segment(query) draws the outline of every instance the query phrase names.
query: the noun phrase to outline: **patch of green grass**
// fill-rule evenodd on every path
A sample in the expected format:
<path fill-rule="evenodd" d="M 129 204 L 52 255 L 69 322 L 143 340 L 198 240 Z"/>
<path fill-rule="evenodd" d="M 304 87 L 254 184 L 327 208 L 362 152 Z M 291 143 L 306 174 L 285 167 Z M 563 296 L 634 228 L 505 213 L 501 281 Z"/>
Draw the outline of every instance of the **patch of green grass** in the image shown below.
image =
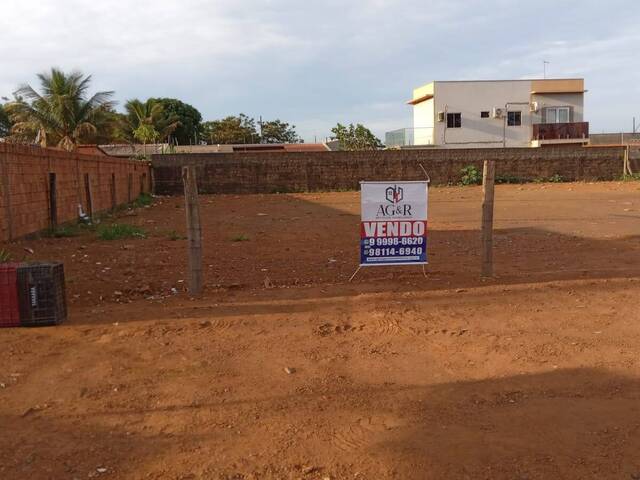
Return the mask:
<path fill-rule="evenodd" d="M 170 240 L 174 241 L 187 239 L 187 237 L 179 234 L 176 230 L 169 231 L 167 235 Z"/>
<path fill-rule="evenodd" d="M 640 179 L 640 172 L 639 172 L 628 175 L 628 174 L 623 176 L 621 179 L 623 181 L 639 181 Z"/>
<path fill-rule="evenodd" d="M 11 262 L 12 258 L 12 257 L 11 253 L 4 249 L 0 249 L 0 263 L 6 263 Z"/>
<path fill-rule="evenodd" d="M 243 234 L 238 234 L 240 235 L 236 235 L 230 239 L 232 240 L 230 241 L 236 242 L 249 241 L 249 237 L 247 235 Z"/>
<path fill-rule="evenodd" d="M 145 206 L 151 205 L 153 202 L 153 198 L 151 194 L 149 193 L 141 193 L 132 203 L 133 207 L 137 208 L 141 208 Z"/>
<path fill-rule="evenodd" d="M 69 224 L 65 225 L 60 225 L 54 228 L 47 230 L 44 235 L 48 237 L 55 238 L 67 238 L 74 237 L 80 235 L 80 227 L 76 224 Z"/>
<path fill-rule="evenodd" d="M 461 169 L 461 173 L 462 175 L 460 183 L 463 185 L 478 185 L 482 183 L 482 173 L 479 169 L 472 165 L 470 165 Z"/>
<path fill-rule="evenodd" d="M 99 239 L 108 241 L 113 240 L 131 238 L 146 238 L 146 232 L 138 226 L 126 224 L 114 224 L 108 225 L 102 225 L 97 228 L 97 234 Z"/>

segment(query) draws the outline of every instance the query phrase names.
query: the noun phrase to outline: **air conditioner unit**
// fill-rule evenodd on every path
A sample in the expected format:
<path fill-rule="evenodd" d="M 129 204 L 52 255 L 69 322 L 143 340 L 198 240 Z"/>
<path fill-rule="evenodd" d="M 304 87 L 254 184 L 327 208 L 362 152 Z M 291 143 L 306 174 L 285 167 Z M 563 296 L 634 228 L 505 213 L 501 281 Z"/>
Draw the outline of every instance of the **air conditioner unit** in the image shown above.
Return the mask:
<path fill-rule="evenodd" d="M 539 110 L 539 105 L 537 101 L 535 101 L 530 103 L 530 112 L 538 112 Z"/>
<path fill-rule="evenodd" d="M 440 122 L 444 122 L 445 118 L 445 112 L 443 111 L 438 111 L 437 114 L 437 121 Z"/>
<path fill-rule="evenodd" d="M 495 118 L 502 118 L 503 116 L 503 108 L 499 108 L 495 107 L 492 110 L 492 117 Z"/>

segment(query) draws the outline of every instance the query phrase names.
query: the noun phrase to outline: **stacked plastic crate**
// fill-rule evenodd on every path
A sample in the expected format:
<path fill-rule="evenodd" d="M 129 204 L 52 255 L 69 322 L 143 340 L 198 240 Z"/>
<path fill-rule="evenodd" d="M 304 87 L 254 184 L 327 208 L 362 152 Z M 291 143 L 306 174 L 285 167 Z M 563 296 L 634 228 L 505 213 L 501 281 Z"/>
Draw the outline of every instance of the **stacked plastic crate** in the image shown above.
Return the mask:
<path fill-rule="evenodd" d="M 20 326 L 20 319 L 19 302 L 17 280 L 17 270 L 20 264 L 16 263 L 2 263 L 0 266 L 0 327 L 13 327 Z"/>
<path fill-rule="evenodd" d="M 62 263 L 43 263 L 23 264 L 0 264 L 0 327 L 57 325 L 66 320 L 66 305 L 64 271 Z"/>

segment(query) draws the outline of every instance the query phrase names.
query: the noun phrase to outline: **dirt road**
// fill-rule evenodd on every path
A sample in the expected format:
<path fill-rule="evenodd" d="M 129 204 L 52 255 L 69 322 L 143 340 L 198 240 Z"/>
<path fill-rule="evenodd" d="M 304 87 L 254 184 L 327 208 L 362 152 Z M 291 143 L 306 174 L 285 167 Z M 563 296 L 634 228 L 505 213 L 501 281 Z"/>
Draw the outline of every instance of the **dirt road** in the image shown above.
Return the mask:
<path fill-rule="evenodd" d="M 42 329 L 4 329 L 0 334 L 0 479 L 443 479 L 640 479 L 640 315 L 637 303 L 640 290 L 640 184 L 634 183 L 498 186 L 496 202 L 496 279 L 479 280 L 479 188 L 436 188 L 430 193 L 430 263 L 426 280 L 418 267 L 366 269 L 351 285 L 346 281 L 357 265 L 358 193 L 202 197 L 207 291 L 202 299 L 190 299 L 184 291 L 184 212 L 180 198 L 161 198 L 155 206 L 116 220 L 141 225 L 150 233 L 146 239 L 99 241 L 91 231 L 78 237 L 21 241 L 8 247 L 16 257 L 63 260 L 68 276 L 70 319 L 65 326 Z"/>

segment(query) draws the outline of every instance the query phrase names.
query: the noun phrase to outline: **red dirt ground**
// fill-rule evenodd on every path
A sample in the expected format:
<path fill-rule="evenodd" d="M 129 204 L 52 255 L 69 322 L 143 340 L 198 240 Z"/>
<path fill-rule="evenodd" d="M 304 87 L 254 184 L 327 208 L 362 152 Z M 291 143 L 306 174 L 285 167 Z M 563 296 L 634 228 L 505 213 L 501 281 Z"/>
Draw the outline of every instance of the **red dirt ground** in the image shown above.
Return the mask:
<path fill-rule="evenodd" d="M 346 283 L 358 264 L 359 195 L 353 192 L 313 194 L 202 197 L 206 293 L 192 300 L 185 291 L 185 252 L 183 199 L 162 197 L 151 207 L 116 220 L 142 226 L 150 234 L 144 239 L 101 241 L 90 230 L 75 238 L 25 240 L 5 246 L 16 259 L 64 261 L 71 318 L 64 326 L 36 329 L 0 330 L 0 479 L 79 479 L 95 477 L 125 479 L 627 479 L 640 478 L 640 315 L 637 304 L 640 287 L 640 187 L 639 183 L 547 184 L 496 187 L 495 279 L 479 279 L 480 188 L 433 188 L 430 194 L 430 263 L 425 279 L 419 267 L 363 269 L 353 283 Z"/>

